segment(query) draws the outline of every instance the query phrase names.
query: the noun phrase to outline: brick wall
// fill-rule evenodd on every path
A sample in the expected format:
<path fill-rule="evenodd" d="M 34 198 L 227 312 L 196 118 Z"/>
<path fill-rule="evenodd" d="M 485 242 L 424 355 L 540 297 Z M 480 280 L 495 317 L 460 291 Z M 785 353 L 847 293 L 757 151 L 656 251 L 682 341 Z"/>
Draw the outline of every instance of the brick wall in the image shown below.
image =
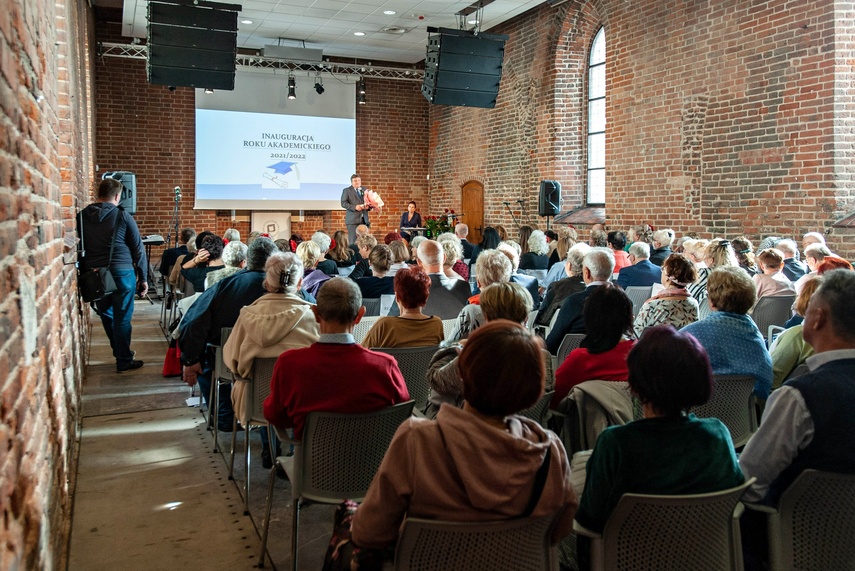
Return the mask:
<path fill-rule="evenodd" d="M 89 319 L 83 316 L 77 303 L 73 266 L 63 264 L 63 237 L 79 205 L 87 201 L 88 181 L 92 179 L 90 59 L 86 46 L 91 43 L 87 4 L 70 0 L 56 2 L 9 0 L 0 11 L 0 175 L 0 507 L 0 569 L 65 569 L 76 446 L 78 390 L 83 371 L 84 331 Z"/>
<path fill-rule="evenodd" d="M 809 230 L 828 230 L 838 218 L 853 210 L 852 61 L 851 4 L 816 1 L 793 3 L 780 0 L 748 3 L 735 0 L 712 3 L 648 0 L 630 3 L 606 0 L 566 3 L 554 8 L 544 4 L 491 31 L 509 34 L 500 93 L 495 110 L 431 107 L 430 193 L 435 203 L 458 205 L 461 185 L 473 178 L 485 184 L 485 221 L 509 225 L 510 219 L 501 202 L 523 200 L 530 215 L 536 210 L 537 181 L 554 177 L 562 183 L 563 211 L 581 205 L 584 197 L 585 68 L 588 48 L 599 25 L 606 25 L 608 99 L 607 174 L 607 215 L 611 227 L 623 228 L 641 221 L 678 230 L 730 236 L 745 233 L 754 238 L 771 234 L 798 236 Z M 855 257 L 855 233 L 834 229 L 829 239 L 832 247 L 849 258 Z M 522 216 L 521 223 L 543 222 L 542 218 Z"/>
<path fill-rule="evenodd" d="M 96 159 L 99 174 L 114 170 L 126 170 L 136 173 L 138 191 L 136 219 L 142 233 L 167 235 L 172 215 L 174 185 L 182 186 L 183 198 L 179 206 L 181 227 L 192 226 L 198 230 L 210 229 L 220 233 L 231 226 L 240 230 L 244 239 L 249 235 L 249 211 L 236 211 L 238 221 L 232 220 L 230 211 L 193 211 L 195 174 L 195 134 L 194 91 L 188 87 L 169 91 L 166 87 L 147 85 L 144 61 L 119 58 L 100 58 L 95 65 L 97 146 Z M 410 199 L 427 204 L 427 103 L 421 95 L 419 82 L 366 79 L 367 105 L 357 105 L 357 168 L 366 186 L 379 192 L 388 206 L 382 213 L 372 215 L 372 231 L 380 236 L 397 226 L 401 213 Z M 308 238 L 316 229 L 325 228 L 331 232 L 344 227 L 344 211 L 306 211 L 302 223 L 295 220 L 297 212 L 292 213 L 292 230 Z M 98 39 L 127 42 L 118 35 L 118 24 L 103 21 L 99 26 Z M 162 249 L 154 248 L 151 257 L 158 258 Z M 350 181 L 342 181 L 343 189 Z"/>

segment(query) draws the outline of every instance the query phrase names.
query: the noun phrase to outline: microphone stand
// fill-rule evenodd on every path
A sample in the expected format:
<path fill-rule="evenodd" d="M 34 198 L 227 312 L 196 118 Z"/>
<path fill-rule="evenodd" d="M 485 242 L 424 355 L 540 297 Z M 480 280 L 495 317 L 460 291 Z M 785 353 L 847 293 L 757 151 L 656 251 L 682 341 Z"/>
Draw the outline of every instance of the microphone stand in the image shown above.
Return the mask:
<path fill-rule="evenodd" d="M 523 218 L 527 220 L 530 218 L 525 208 L 523 200 L 517 200 L 516 202 L 518 203 L 521 209 L 521 218 Z"/>
<path fill-rule="evenodd" d="M 179 239 L 179 227 L 180 223 L 179 218 L 179 204 L 181 197 L 180 187 L 175 187 L 174 204 L 172 219 L 171 223 L 165 243 L 168 249 L 172 238 L 172 233 L 174 230 L 174 238 L 175 242 L 172 247 L 177 247 Z"/>
<path fill-rule="evenodd" d="M 503 203 L 508 211 L 511 215 L 514 222 L 517 227 L 517 228 L 519 232 L 520 226 L 520 225 L 514 214 L 509 207 L 509 202 L 505 201 Z"/>

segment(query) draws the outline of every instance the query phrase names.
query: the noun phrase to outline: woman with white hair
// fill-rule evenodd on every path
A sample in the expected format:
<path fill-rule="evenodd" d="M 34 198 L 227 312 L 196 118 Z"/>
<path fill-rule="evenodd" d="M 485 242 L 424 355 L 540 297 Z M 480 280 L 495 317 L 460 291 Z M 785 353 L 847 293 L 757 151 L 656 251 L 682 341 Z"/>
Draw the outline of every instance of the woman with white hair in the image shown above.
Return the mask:
<path fill-rule="evenodd" d="M 475 263 L 476 273 L 476 279 L 479 290 L 483 289 L 495 283 L 510 282 L 512 271 L 512 264 L 506 255 L 497 250 L 488 250 L 483 252 Z M 483 324 L 485 320 L 480 304 L 480 293 L 469 298 L 469 303 L 461 309 L 448 340 L 455 341 L 468 338 L 469 334 Z"/>
<path fill-rule="evenodd" d="M 222 257 L 225 267 L 207 274 L 205 280 L 205 289 L 209 288 L 217 282 L 242 270 L 246 264 L 246 258 L 248 247 L 239 241 L 230 241 L 223 249 Z"/>
<path fill-rule="evenodd" d="M 241 423 L 246 423 L 244 399 L 248 388 L 246 379 L 251 378 L 254 359 L 258 358 L 277 357 L 286 350 L 307 347 L 319 339 L 319 329 L 311 308 L 312 304 L 301 298 L 299 292 L 303 279 L 303 264 L 298 256 L 292 253 L 276 252 L 269 257 L 265 265 L 266 274 L 263 286 L 267 293 L 248 306 L 243 307 L 223 350 L 224 360 L 227 367 L 237 375 L 232 391 L 232 400 L 235 413 Z M 262 447 L 262 463 L 267 469 L 272 465 L 268 445 Z M 262 431 L 262 435 L 266 441 L 266 431 Z"/>
<path fill-rule="evenodd" d="M 316 268 L 321 257 L 320 249 L 315 241 L 304 241 L 298 245 L 296 254 L 302 262 L 304 267 L 303 286 L 307 292 L 316 297 L 319 290 L 322 285 L 332 277 Z"/>
<path fill-rule="evenodd" d="M 652 250 L 649 259 L 650 262 L 661 267 L 664 262 L 672 253 L 671 246 L 676 235 L 672 229 L 662 229 L 653 232 L 652 241 Z"/>
<path fill-rule="evenodd" d="M 527 245 L 527 251 L 520 256 L 519 270 L 548 270 L 548 262 L 549 246 L 544 232 L 537 230 L 533 230 L 528 238 Z"/>
<path fill-rule="evenodd" d="M 444 258 L 443 269 L 446 276 L 455 279 L 469 280 L 469 270 L 467 265 L 462 262 L 463 251 L 461 240 L 452 233 L 443 233 L 438 236 L 437 241 L 443 246 Z"/>
<path fill-rule="evenodd" d="M 331 237 L 325 232 L 321 231 L 317 231 L 311 236 L 311 241 L 315 243 L 319 248 L 320 256 L 316 268 L 328 276 L 338 275 L 338 269 L 335 261 L 326 257 L 332 243 Z"/>

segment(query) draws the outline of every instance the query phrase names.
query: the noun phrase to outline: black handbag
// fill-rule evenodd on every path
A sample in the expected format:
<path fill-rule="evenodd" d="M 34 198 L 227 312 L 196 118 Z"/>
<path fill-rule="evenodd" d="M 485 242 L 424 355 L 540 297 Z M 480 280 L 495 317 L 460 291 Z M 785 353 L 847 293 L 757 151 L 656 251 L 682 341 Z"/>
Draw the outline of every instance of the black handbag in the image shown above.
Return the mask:
<path fill-rule="evenodd" d="M 114 226 L 107 267 L 101 268 L 90 268 L 82 271 L 78 263 L 78 290 L 80 295 L 84 302 L 89 303 L 99 300 L 113 293 L 118 289 L 109 267 L 111 263 L 119 226 L 119 216 L 122 212 L 118 212 L 116 222 Z M 85 248 L 83 226 L 83 216 L 81 211 L 80 217 L 81 239 L 81 256 L 85 257 Z"/>

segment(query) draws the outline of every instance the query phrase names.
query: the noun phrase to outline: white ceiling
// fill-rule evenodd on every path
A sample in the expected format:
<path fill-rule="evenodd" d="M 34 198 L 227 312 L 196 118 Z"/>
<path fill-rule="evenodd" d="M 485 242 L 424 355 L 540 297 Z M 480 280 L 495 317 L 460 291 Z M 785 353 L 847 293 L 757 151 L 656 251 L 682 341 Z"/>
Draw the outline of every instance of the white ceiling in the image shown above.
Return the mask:
<path fill-rule="evenodd" d="M 473 3 L 474 0 L 246 0 L 239 2 L 243 8 L 239 16 L 238 48 L 260 49 L 265 45 L 275 44 L 321 48 L 325 56 L 348 57 L 364 60 L 415 63 L 424 59 L 427 40 L 427 27 L 458 28 L 455 14 Z M 481 29 L 487 30 L 542 3 L 545 0 L 495 0 L 483 9 Z M 123 0 L 123 36 L 146 38 L 147 0 Z M 395 34 L 383 30 L 391 27 L 405 29 L 404 33 Z M 362 32 L 365 36 L 355 36 L 354 32 Z M 391 16 L 383 11 L 395 11 Z M 248 19 L 252 24 L 241 23 Z M 475 18 L 475 13 L 466 19 Z"/>

